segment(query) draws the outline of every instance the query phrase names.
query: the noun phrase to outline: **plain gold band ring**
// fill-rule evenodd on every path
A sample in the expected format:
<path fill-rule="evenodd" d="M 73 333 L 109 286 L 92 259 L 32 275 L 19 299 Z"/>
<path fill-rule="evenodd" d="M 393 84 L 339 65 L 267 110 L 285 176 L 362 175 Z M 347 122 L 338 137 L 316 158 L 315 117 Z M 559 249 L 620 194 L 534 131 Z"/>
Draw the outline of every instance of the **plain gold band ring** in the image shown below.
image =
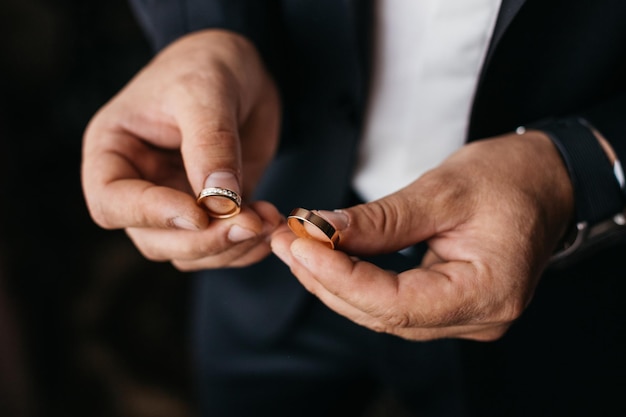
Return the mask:
<path fill-rule="evenodd" d="M 335 228 L 330 223 L 320 216 L 309 210 L 302 208 L 295 208 L 290 214 L 287 219 L 289 228 L 298 236 L 300 237 L 312 239 L 319 241 L 333 250 L 339 241 L 339 235 Z M 318 229 L 322 233 L 319 237 L 311 235 L 306 229 L 306 225 L 311 225 Z M 322 241 L 321 237 L 322 234 L 324 236 Z"/>
<path fill-rule="evenodd" d="M 238 193 L 229 189 L 217 187 L 209 187 L 204 189 L 198 194 L 197 203 L 207 210 L 210 217 L 221 219 L 232 217 L 240 212 L 242 199 Z M 204 202 L 202 201 L 208 198 L 214 198 L 216 204 L 208 204 L 209 202 Z"/>

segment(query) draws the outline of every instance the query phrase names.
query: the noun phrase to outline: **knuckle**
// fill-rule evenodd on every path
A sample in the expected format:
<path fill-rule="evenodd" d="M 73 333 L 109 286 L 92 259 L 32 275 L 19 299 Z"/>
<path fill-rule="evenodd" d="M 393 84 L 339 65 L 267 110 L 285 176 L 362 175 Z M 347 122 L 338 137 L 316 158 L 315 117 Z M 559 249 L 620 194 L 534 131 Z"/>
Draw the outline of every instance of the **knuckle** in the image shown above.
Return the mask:
<path fill-rule="evenodd" d="M 159 254 L 155 251 L 150 248 L 147 248 L 141 245 L 140 245 L 135 244 L 137 245 L 135 245 L 142 256 L 148 260 L 154 262 L 159 262 L 166 261 L 167 259 Z"/>
<path fill-rule="evenodd" d="M 525 310 L 525 303 L 518 299 L 516 299 L 506 303 L 502 310 L 500 317 L 500 323 L 510 323 L 519 319 Z"/>
<path fill-rule="evenodd" d="M 430 203 L 434 207 L 438 207 L 453 208 L 459 206 L 466 206 L 472 199 L 471 194 L 476 188 L 467 185 L 464 177 L 444 169 L 440 169 L 427 172 L 418 180 L 421 184 L 421 198 Z M 458 203 L 463 201 L 463 205 Z"/>
<path fill-rule="evenodd" d="M 400 229 L 399 218 L 400 220 L 399 212 L 401 212 L 403 203 L 402 199 L 397 199 L 392 202 L 389 198 L 388 198 L 361 205 L 361 215 L 359 221 L 365 223 L 361 225 L 361 228 L 365 227 L 372 230 L 377 230 L 383 235 L 392 234 Z"/>
<path fill-rule="evenodd" d="M 383 331 L 390 333 L 394 332 L 398 329 L 404 329 L 410 327 L 412 322 L 410 318 L 407 313 L 401 312 L 393 311 L 389 311 L 380 316 L 380 320 L 382 327 Z"/>
<path fill-rule="evenodd" d="M 456 308 L 442 312 L 440 318 L 432 325 L 442 326 L 440 325 L 455 326 L 464 325 L 473 322 L 479 323 L 485 321 L 485 315 L 481 310 L 479 306 L 475 306 L 471 304 L 458 305 Z"/>
<path fill-rule="evenodd" d="M 202 267 L 190 262 L 185 261 L 173 260 L 170 262 L 174 268 L 181 272 L 192 272 L 197 271 L 201 269 L 206 269 L 206 267 L 202 266 Z"/>
<path fill-rule="evenodd" d="M 380 323 L 376 323 L 368 326 L 371 330 L 377 333 L 382 333 L 393 334 L 391 330 L 382 324 Z"/>
<path fill-rule="evenodd" d="M 99 204 L 89 204 L 88 202 L 88 207 L 89 213 L 91 217 L 95 224 L 104 229 L 111 230 L 116 228 L 114 224 L 111 222 L 110 218 L 107 213 L 103 206 Z"/>
<path fill-rule="evenodd" d="M 218 248 L 215 244 L 215 242 L 207 242 L 202 239 L 198 241 L 194 240 L 193 241 L 185 240 L 179 243 L 178 249 L 178 253 L 181 254 L 180 259 L 190 260 L 194 260 L 204 258 L 210 258 L 216 255 L 220 252 L 221 248 Z"/>
<path fill-rule="evenodd" d="M 224 89 L 232 84 L 233 80 L 232 76 L 229 76 L 229 70 L 218 62 L 213 62 L 213 66 L 206 67 L 204 71 L 186 71 L 179 76 L 179 83 L 173 85 L 173 88 L 177 88 L 176 92 L 191 97 L 208 106 L 212 104 L 207 99 L 208 96 L 204 93 L 207 87 L 214 88 L 218 88 L 224 85 Z"/>
<path fill-rule="evenodd" d="M 472 323 L 480 325 L 490 324 L 490 328 L 479 333 L 480 340 L 488 340 L 490 341 L 497 340 L 503 336 L 510 325 L 520 318 L 524 311 L 524 303 L 518 300 L 506 300 L 497 306 L 486 311 L 476 311 Z"/>
<path fill-rule="evenodd" d="M 475 262 L 473 266 L 477 269 L 478 281 L 483 283 L 473 290 L 470 299 L 475 301 L 466 303 L 469 307 L 465 316 L 475 324 L 488 323 L 506 326 L 520 318 L 524 312 L 532 294 L 525 286 L 526 279 L 518 271 L 498 272 L 502 269 L 486 262 Z M 486 298 L 485 294 L 492 294 Z M 483 300 L 478 302 L 475 300 Z"/>
<path fill-rule="evenodd" d="M 153 247 L 149 245 L 144 244 L 141 240 L 135 238 L 131 235 L 129 235 L 135 246 L 141 255 L 145 258 L 150 261 L 156 262 L 160 262 L 167 261 L 169 258 L 165 256 Z"/>
<path fill-rule="evenodd" d="M 476 332 L 467 334 L 461 336 L 463 339 L 476 341 L 481 342 L 494 342 L 500 340 L 506 333 L 508 329 L 508 326 L 498 326 Z"/>

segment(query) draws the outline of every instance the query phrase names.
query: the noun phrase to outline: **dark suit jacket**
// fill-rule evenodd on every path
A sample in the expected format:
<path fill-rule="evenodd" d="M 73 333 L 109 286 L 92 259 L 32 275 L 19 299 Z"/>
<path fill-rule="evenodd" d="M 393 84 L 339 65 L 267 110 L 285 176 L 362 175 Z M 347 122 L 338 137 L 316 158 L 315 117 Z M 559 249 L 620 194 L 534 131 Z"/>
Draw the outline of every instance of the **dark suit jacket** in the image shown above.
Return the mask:
<path fill-rule="evenodd" d="M 297 207 L 334 209 L 349 204 L 349 184 L 367 96 L 372 7 L 368 0 L 130 0 L 156 51 L 187 32 L 215 26 L 243 33 L 256 44 L 279 85 L 284 105 L 284 120 L 280 151 L 256 196 L 274 202 L 284 214 Z M 529 308 L 503 339 L 493 343 L 463 342 L 473 403 L 477 415 L 524 416 L 550 415 L 581 416 L 626 415 L 623 395 L 626 390 L 626 303 L 621 300 L 626 286 L 625 244 L 619 243 L 566 269 L 547 271 Z M 549 117 L 583 115 L 608 138 L 622 161 L 626 161 L 626 0 L 504 0 L 473 104 L 468 141 L 512 131 L 515 127 Z M 270 340 L 289 324 L 308 295 L 282 265 L 271 258 L 249 269 L 213 271 L 198 290 L 205 293 L 206 314 L 218 314 L 244 328 L 251 337 Z"/>

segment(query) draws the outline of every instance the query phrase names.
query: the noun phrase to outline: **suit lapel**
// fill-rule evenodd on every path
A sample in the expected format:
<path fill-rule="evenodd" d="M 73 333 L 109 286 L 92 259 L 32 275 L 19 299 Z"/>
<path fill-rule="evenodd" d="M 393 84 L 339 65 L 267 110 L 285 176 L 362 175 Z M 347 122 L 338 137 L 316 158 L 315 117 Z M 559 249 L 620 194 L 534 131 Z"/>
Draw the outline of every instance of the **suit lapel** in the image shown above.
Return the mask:
<path fill-rule="evenodd" d="M 467 138 L 470 141 L 483 136 L 476 129 L 477 120 L 476 117 L 477 108 L 480 104 L 479 94 L 482 89 L 487 72 L 495 52 L 504 34 L 507 30 L 517 14 L 527 0 L 502 0 L 497 20 L 494 29 L 489 47 L 484 61 L 480 73 L 476 92 L 470 115 L 470 126 L 468 127 Z"/>
<path fill-rule="evenodd" d="M 526 0 L 502 0 L 498 16 L 485 61 L 483 68 L 486 67 L 490 60 L 494 51 L 499 43 L 503 35 Z"/>
<path fill-rule="evenodd" d="M 357 100 L 362 108 L 364 108 L 368 93 L 369 83 L 371 72 L 371 63 L 373 48 L 373 42 L 375 19 L 374 20 L 375 6 L 375 0 L 343 0 L 347 6 L 350 20 L 350 27 L 352 28 L 355 47 L 357 49 L 358 65 L 360 72 L 359 76 L 360 88 L 360 93 Z"/>
<path fill-rule="evenodd" d="M 361 105 L 365 103 L 371 69 L 371 61 L 375 21 L 374 17 L 376 0 L 343 0 L 348 8 L 355 41 L 355 46 L 358 50 L 359 61 L 359 66 L 362 72 L 361 76 L 362 92 L 360 99 Z M 486 69 L 491 61 L 493 54 L 506 31 L 526 0 L 502 0 L 494 30 L 483 66 L 479 80 L 480 85 Z"/>

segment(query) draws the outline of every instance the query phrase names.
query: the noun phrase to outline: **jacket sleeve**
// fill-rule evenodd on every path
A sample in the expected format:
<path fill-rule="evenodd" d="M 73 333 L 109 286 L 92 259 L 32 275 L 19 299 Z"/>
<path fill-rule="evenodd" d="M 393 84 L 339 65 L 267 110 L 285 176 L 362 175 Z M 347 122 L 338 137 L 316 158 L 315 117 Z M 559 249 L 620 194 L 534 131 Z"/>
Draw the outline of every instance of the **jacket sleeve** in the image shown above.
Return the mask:
<path fill-rule="evenodd" d="M 553 264 L 567 265 L 617 241 L 623 241 L 626 237 L 626 227 L 624 220 L 626 197 L 621 161 L 625 161 L 626 141 L 626 124 L 621 116 L 626 110 L 626 95 L 618 94 L 613 98 L 569 116 L 545 120 L 529 126 L 545 131 L 551 139 L 560 153 L 569 173 L 573 185 L 575 209 L 575 226 L 569 236 L 563 241 L 563 246 L 553 257 Z M 593 131 L 599 131 L 609 143 L 615 152 L 617 159 L 616 163 L 611 163 L 606 152 L 601 146 Z"/>
<path fill-rule="evenodd" d="M 280 31 L 279 5 L 273 0 L 129 0 L 131 8 L 155 52 L 160 50 L 180 37 L 199 30 L 211 28 L 218 28 L 234 31 L 246 37 L 254 43 L 262 52 L 273 53 L 274 40 L 278 38 Z"/>
<path fill-rule="evenodd" d="M 617 2 L 610 8 L 606 3 L 583 2 L 575 7 L 564 8 L 560 0 L 547 0 L 540 2 L 526 1 L 497 38 L 498 42 L 492 45 L 475 98 L 469 137 L 473 140 L 509 132 L 520 125 L 544 130 L 551 138 L 562 156 L 571 178 L 574 191 L 576 223 L 574 230 L 585 225 L 590 228 L 604 225 L 626 237 L 626 228 L 621 226 L 626 198 L 613 171 L 613 167 L 592 132 L 592 128 L 601 133 L 611 145 L 622 164 L 626 163 L 626 87 L 626 33 L 623 23 L 626 12 L 626 2 Z M 577 236 L 585 239 L 591 235 L 586 230 Z"/>
<path fill-rule="evenodd" d="M 552 122 L 552 127 L 561 132 L 563 137 L 553 136 L 553 140 L 559 149 L 568 169 L 574 188 L 577 229 L 571 248 L 567 248 L 558 256 L 566 265 L 569 258 L 577 259 L 583 257 L 615 242 L 623 242 L 626 237 L 626 227 L 624 220 L 626 201 L 626 188 L 624 183 L 623 166 L 626 156 L 626 124 L 622 115 L 626 113 L 626 94 L 622 93 L 610 99 L 595 105 L 569 119 L 582 122 L 567 123 L 567 118 Z M 591 129 L 597 130 L 609 143 L 613 149 L 617 158 L 615 164 L 610 162 L 605 150 L 601 149 L 595 135 L 591 134 Z M 585 144 L 584 136 L 588 136 L 588 144 Z M 589 131 L 581 134 L 580 128 Z"/>
<path fill-rule="evenodd" d="M 594 224 L 622 212 L 626 204 L 626 196 L 623 183 L 610 160 L 607 153 L 601 146 L 593 131 L 599 132 L 609 143 L 615 152 L 618 162 L 626 161 L 626 124 L 622 116 L 626 110 L 626 94 L 620 92 L 613 97 L 567 116 L 541 121 L 531 126 L 545 131 L 552 139 L 561 154 L 570 173 L 576 197 L 578 219 Z"/>
<path fill-rule="evenodd" d="M 582 112 L 582 116 L 586 118 L 607 140 L 611 145 L 615 151 L 619 160 L 624 164 L 626 163 L 626 119 L 624 115 L 626 115 L 626 93 L 621 93 L 613 97 Z"/>

